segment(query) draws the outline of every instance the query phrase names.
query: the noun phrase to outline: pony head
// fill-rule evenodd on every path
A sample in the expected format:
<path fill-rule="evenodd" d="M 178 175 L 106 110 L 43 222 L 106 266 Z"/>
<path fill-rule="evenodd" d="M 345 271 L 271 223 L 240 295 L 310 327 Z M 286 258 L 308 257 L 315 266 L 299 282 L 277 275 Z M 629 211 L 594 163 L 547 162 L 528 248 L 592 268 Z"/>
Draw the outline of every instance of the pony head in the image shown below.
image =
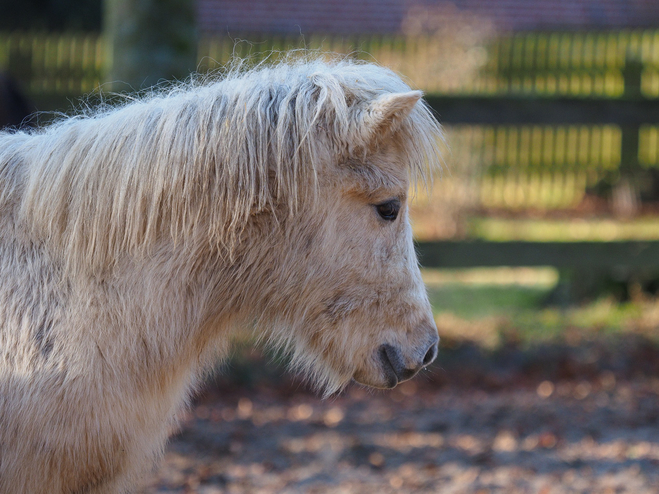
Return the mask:
<path fill-rule="evenodd" d="M 353 380 L 372 387 L 389 388 L 409 378 L 434 360 L 437 353 L 438 335 L 416 257 L 408 214 L 409 195 L 417 180 L 429 180 L 429 174 L 440 162 L 441 130 L 418 91 L 414 91 L 389 70 L 373 65 L 343 61 L 271 68 L 265 80 L 270 81 L 268 98 L 271 128 L 264 130 L 275 153 L 271 160 L 270 197 L 262 203 L 273 202 L 273 214 L 265 213 L 266 218 L 278 218 L 267 237 L 270 253 L 249 261 L 264 266 L 257 327 L 272 342 L 292 352 L 294 365 L 329 394 Z M 245 236 L 247 249 L 264 230 L 264 219 L 257 216 Z M 286 205 L 282 211 L 277 200 L 283 198 Z M 286 81 L 284 88 L 272 81 Z"/>

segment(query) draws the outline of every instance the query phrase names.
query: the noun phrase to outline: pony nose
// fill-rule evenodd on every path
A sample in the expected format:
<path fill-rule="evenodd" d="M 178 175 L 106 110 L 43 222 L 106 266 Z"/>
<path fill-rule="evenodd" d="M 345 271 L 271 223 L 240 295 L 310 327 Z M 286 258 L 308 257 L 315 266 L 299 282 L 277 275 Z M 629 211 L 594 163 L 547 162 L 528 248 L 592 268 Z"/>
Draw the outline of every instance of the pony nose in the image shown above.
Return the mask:
<path fill-rule="evenodd" d="M 438 347 L 439 339 L 438 339 L 432 343 L 424 356 L 422 363 L 422 367 L 426 366 L 433 362 L 437 356 L 438 352 Z"/>
<path fill-rule="evenodd" d="M 425 347 L 425 352 L 417 352 L 424 357 L 419 357 L 418 361 L 413 361 L 412 365 L 406 364 L 401 349 L 389 344 L 384 344 L 379 348 L 378 355 L 380 359 L 382 367 L 388 380 L 390 387 L 394 386 L 398 383 L 410 379 L 423 368 L 430 364 L 437 356 L 439 338 L 436 338 L 429 347 Z"/>

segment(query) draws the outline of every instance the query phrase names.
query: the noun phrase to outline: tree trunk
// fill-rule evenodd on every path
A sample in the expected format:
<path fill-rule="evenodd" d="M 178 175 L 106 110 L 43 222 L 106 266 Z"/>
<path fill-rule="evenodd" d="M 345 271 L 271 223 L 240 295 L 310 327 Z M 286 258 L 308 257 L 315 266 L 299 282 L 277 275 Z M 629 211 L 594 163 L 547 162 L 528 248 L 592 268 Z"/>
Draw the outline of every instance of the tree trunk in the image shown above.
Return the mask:
<path fill-rule="evenodd" d="M 106 43 L 106 80 L 109 84 L 103 86 L 103 90 L 122 91 L 133 91 L 149 87 L 166 80 L 183 80 L 196 68 L 197 38 L 194 5 L 193 0 L 104 0 L 104 34 Z"/>

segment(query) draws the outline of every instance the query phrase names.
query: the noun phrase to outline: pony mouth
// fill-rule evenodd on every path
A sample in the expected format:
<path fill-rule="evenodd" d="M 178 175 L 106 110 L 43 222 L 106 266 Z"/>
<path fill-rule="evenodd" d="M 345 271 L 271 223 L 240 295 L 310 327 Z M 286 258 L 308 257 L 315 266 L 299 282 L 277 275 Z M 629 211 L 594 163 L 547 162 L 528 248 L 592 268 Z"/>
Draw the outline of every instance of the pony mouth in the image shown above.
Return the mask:
<path fill-rule="evenodd" d="M 377 352 L 379 359 L 381 365 L 380 366 L 385 376 L 385 380 L 386 384 L 382 388 L 389 389 L 393 388 L 399 383 L 399 379 L 394 368 L 394 365 L 391 360 L 388 354 L 388 351 L 391 347 L 388 345 L 382 345 Z"/>
<path fill-rule="evenodd" d="M 356 372 L 351 379 L 358 384 L 372 388 L 379 389 L 391 389 L 397 386 L 399 381 L 392 367 L 384 369 L 381 365 L 377 372 L 361 370 Z"/>
<path fill-rule="evenodd" d="M 400 354 L 392 345 L 384 344 L 379 347 L 374 353 L 374 357 L 372 361 L 374 365 L 370 369 L 362 369 L 353 375 L 353 380 L 360 384 L 379 389 L 391 389 L 396 387 L 399 383 L 412 377 L 413 373 L 409 376 L 407 372 L 400 373 Z"/>

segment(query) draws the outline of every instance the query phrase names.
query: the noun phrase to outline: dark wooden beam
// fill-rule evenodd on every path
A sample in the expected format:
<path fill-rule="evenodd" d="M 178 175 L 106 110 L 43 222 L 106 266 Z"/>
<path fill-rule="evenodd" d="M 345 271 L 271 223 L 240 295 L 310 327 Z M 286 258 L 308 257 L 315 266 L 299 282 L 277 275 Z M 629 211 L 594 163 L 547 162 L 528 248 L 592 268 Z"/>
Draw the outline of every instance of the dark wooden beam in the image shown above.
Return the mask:
<path fill-rule="evenodd" d="M 437 114 L 440 122 L 446 124 L 513 125 L 555 125 L 588 124 L 594 125 L 613 124 L 628 126 L 659 123 L 659 99 L 644 99 L 640 98 L 618 99 L 562 98 L 544 97 L 544 98 L 504 96 L 489 97 L 485 96 L 447 96 L 427 95 L 425 99 Z"/>
<path fill-rule="evenodd" d="M 437 241 L 437 242 L 418 242 L 417 249 L 422 267 L 443 268 L 492 267 L 499 266 L 522 267 L 552 266 L 559 268 L 568 268 L 606 270 L 621 268 L 637 270 L 641 268 L 659 269 L 659 241 L 575 242 L 531 242 Z"/>

